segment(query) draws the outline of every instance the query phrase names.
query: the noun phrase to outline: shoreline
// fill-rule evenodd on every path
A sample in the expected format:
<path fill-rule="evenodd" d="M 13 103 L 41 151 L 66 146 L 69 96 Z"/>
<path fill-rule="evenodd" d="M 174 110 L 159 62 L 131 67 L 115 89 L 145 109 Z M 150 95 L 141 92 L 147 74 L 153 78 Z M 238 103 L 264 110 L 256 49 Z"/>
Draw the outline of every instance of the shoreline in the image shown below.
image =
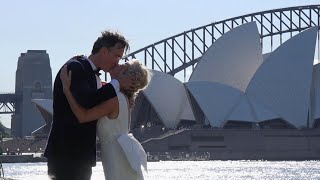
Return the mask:
<path fill-rule="evenodd" d="M 32 155 L 0 155 L 0 162 L 3 163 L 25 163 L 42 162 L 47 162 L 47 159 L 44 157 L 39 157 Z"/>
<path fill-rule="evenodd" d="M 293 158 L 287 159 L 243 159 L 233 158 L 229 159 L 217 158 L 202 158 L 196 157 L 182 158 L 156 158 L 152 157 L 154 158 L 148 158 L 148 162 L 152 162 L 169 161 L 319 161 L 320 159 L 320 158 L 302 158 L 304 159 L 299 158 L 291 159 Z M 35 157 L 32 155 L 0 155 L 0 162 L 3 163 L 30 163 L 47 162 L 47 159 L 44 157 Z M 98 158 L 97 157 L 97 162 L 101 162 L 102 161 Z"/>

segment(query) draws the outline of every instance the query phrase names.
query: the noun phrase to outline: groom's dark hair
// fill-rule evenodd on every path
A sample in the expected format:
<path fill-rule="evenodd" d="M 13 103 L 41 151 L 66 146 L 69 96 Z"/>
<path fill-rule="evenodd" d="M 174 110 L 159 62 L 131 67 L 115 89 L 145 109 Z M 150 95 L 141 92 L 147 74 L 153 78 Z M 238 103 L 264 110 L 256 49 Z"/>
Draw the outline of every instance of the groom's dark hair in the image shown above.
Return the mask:
<path fill-rule="evenodd" d="M 93 46 L 91 53 L 94 54 L 98 53 L 101 48 L 105 47 L 109 49 L 109 48 L 117 46 L 116 48 L 125 48 L 125 52 L 127 52 L 129 48 L 129 46 L 128 41 L 124 38 L 125 37 L 117 32 L 105 31 L 103 32 L 102 32 L 100 37 L 96 40 Z"/>

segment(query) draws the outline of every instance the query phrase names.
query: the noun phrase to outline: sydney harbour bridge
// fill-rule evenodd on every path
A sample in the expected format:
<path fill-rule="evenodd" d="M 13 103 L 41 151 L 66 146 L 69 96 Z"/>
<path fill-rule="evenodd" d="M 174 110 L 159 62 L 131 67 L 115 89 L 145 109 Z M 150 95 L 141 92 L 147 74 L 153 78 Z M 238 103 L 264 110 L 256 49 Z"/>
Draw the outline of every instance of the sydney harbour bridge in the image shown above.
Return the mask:
<path fill-rule="evenodd" d="M 21 99 L 21 97 L 20 96 L 13 93 L 7 93 L 5 94 L 0 94 L 0 114 L 10 114 L 15 113 L 15 105 L 17 102 L 18 104 Z"/>
<path fill-rule="evenodd" d="M 135 58 L 139 59 L 151 69 L 158 70 L 176 76 L 181 73 L 184 81 L 187 81 L 187 71 L 192 71 L 204 52 L 221 36 L 233 28 L 247 22 L 256 21 L 260 35 L 262 48 L 264 53 L 272 52 L 278 46 L 296 34 L 312 26 L 319 26 L 319 17 L 320 5 L 310 5 L 306 6 L 293 7 L 264 11 L 240 16 L 231 18 L 192 29 L 162 40 L 145 47 L 128 55 L 128 59 Z M 319 49 L 318 47 L 317 57 L 319 58 Z"/>
<path fill-rule="evenodd" d="M 129 54 L 125 59 L 128 60 L 136 58 L 142 61 L 145 65 L 151 69 L 162 71 L 174 76 L 184 82 L 188 81 L 188 78 L 191 73 L 204 52 L 220 37 L 234 27 L 253 21 L 257 24 L 260 35 L 261 42 L 263 53 L 267 53 L 271 52 L 284 42 L 296 34 L 308 28 L 315 26 L 320 26 L 320 5 L 308 5 L 306 6 L 290 7 L 253 13 L 215 22 L 180 33 L 149 45 Z M 0 114 L 19 114 L 21 110 L 16 108 L 21 101 L 22 95 L 14 93 L 8 93 L 6 94 L 0 94 Z M 315 57 L 315 59 L 320 59 L 319 37 L 319 33 L 318 31 L 317 47 Z"/>

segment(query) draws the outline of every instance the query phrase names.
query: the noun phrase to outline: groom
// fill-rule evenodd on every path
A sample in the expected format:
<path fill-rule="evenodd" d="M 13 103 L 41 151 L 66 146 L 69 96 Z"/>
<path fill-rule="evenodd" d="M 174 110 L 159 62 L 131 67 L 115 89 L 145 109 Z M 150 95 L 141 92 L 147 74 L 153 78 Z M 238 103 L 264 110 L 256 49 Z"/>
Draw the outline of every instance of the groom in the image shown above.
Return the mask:
<path fill-rule="evenodd" d="M 88 180 L 91 178 L 92 168 L 96 163 L 96 120 L 89 122 L 80 122 L 73 113 L 63 92 L 63 87 L 60 78 L 60 71 L 59 71 L 54 82 L 53 101 L 53 121 L 47 145 L 44 156 L 47 158 L 48 174 L 52 179 L 61 180 L 67 179 L 70 180 Z M 90 108 L 104 101 L 112 98 L 116 96 L 116 91 L 119 91 L 120 87 L 124 89 L 130 89 L 133 85 L 133 80 L 122 76 L 122 72 L 125 70 L 118 67 L 119 60 L 122 58 L 124 53 L 128 50 L 129 46 L 127 41 L 122 35 L 112 32 L 106 31 L 95 41 L 90 57 L 81 56 L 77 56 L 66 62 L 68 69 L 72 71 L 72 80 L 71 89 L 72 93 L 76 99 L 83 107 Z M 110 74 L 112 79 L 110 83 L 105 84 L 101 88 L 97 90 L 97 83 L 100 83 L 100 79 L 96 74 L 100 69 L 106 72 L 113 70 Z"/>

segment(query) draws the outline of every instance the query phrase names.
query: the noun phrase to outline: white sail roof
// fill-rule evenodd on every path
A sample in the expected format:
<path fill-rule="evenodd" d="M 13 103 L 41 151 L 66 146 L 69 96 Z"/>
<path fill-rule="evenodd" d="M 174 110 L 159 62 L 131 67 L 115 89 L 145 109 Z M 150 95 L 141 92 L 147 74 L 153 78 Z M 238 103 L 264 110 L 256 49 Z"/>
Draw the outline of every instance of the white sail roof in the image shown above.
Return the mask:
<path fill-rule="evenodd" d="M 245 121 L 250 122 L 257 122 L 257 118 L 251 104 L 250 103 L 246 95 L 242 95 L 241 99 L 237 104 L 235 108 L 234 108 L 232 112 L 226 119 L 227 120 Z"/>
<path fill-rule="evenodd" d="M 32 102 L 38 106 L 40 107 L 51 115 L 53 115 L 53 100 L 51 99 L 32 99 Z"/>
<path fill-rule="evenodd" d="M 226 119 L 227 120 L 245 121 L 248 122 L 260 122 L 273 119 L 280 118 L 280 116 L 271 111 L 262 105 L 251 99 L 245 94 L 243 94 L 240 101 L 237 104 L 230 114 Z"/>
<path fill-rule="evenodd" d="M 239 90 L 235 88 L 220 83 L 216 83 L 205 81 L 192 81 L 184 84 L 190 92 L 193 97 L 197 102 L 200 107 L 206 118 L 213 127 L 223 127 L 225 123 L 225 119 L 232 109 L 240 99 L 243 93 Z"/>
<path fill-rule="evenodd" d="M 310 89 L 311 85 L 314 54 L 317 33 L 318 27 L 314 27 L 296 35 L 277 48 L 274 52 L 272 52 L 255 73 L 248 87 L 246 92 L 249 97 L 264 105 L 273 112 L 280 115 L 281 117 L 297 127 L 306 127 L 308 115 L 308 111 L 310 99 Z"/>
<path fill-rule="evenodd" d="M 186 98 L 185 101 L 187 101 L 183 104 L 185 104 L 185 106 L 181 108 L 183 109 L 181 115 L 180 113 L 179 119 L 194 121 L 195 121 L 195 117 L 193 112 L 189 98 Z M 187 94 L 186 89 L 183 89 L 185 90 L 185 94 L 186 92 Z"/>
<path fill-rule="evenodd" d="M 260 42 L 260 38 L 258 30 L 255 22 L 250 22 L 239 26 L 231 30 L 222 36 L 204 53 L 190 77 L 189 81 L 202 81 L 217 82 L 221 83 L 237 88 L 243 92 L 244 92 L 251 79 L 253 75 L 257 69 L 263 62 L 262 53 Z"/>
<path fill-rule="evenodd" d="M 257 122 L 260 122 L 268 120 L 277 119 L 281 117 L 274 112 L 269 109 L 266 108 L 266 107 L 252 99 L 251 97 L 251 99 L 246 95 L 250 103 L 252 108 L 253 108 L 253 112 L 255 113 L 255 116 L 257 120 Z"/>
<path fill-rule="evenodd" d="M 166 127 L 175 129 L 182 116 L 184 119 L 195 120 L 195 118 L 192 112 L 184 112 L 186 106 L 190 106 L 185 89 L 183 83 L 178 80 L 172 76 L 165 73 L 154 70 L 152 70 L 152 77 L 149 85 L 143 92 L 148 100 L 152 105 L 162 121 Z"/>
<path fill-rule="evenodd" d="M 271 53 L 267 53 L 263 54 L 263 61 L 264 61 L 268 58 Z"/>

